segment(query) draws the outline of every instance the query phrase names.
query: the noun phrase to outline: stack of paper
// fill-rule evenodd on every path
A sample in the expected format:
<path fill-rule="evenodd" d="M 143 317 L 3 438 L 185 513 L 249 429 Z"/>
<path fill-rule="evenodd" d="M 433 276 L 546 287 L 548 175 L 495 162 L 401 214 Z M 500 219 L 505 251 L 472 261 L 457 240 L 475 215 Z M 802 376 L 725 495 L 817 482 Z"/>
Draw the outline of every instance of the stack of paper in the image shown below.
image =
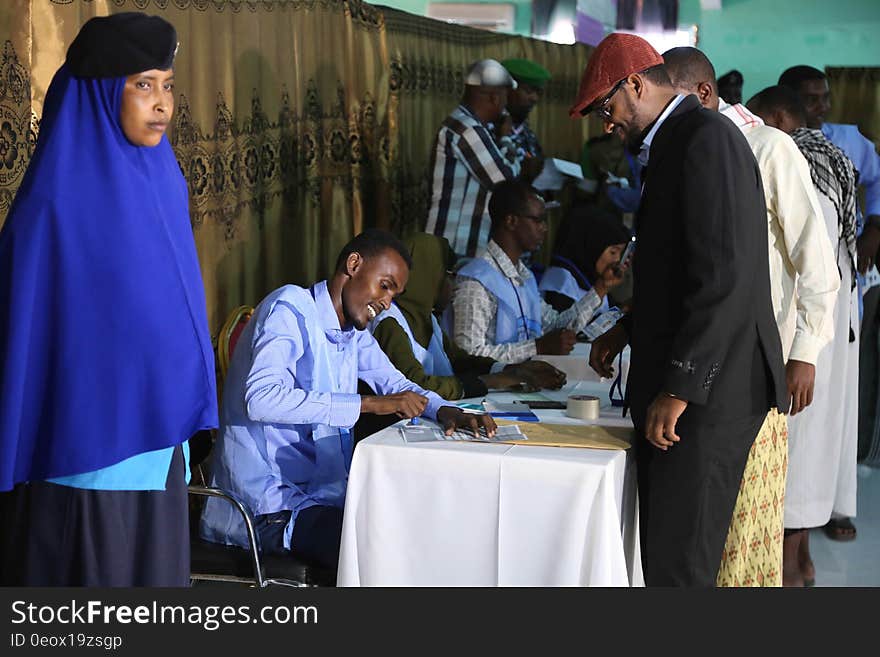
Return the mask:
<path fill-rule="evenodd" d="M 509 403 L 500 403 L 490 399 L 483 401 L 483 406 L 486 412 L 496 419 L 504 419 L 519 422 L 539 422 L 539 418 L 525 404 Z"/>
<path fill-rule="evenodd" d="M 398 428 L 401 435 L 406 443 L 412 443 L 438 441 L 461 441 L 498 442 L 521 441 L 527 439 L 516 425 L 510 425 L 498 428 L 496 435 L 491 437 L 487 436 L 484 429 L 478 436 L 467 430 L 457 430 L 447 437 L 442 429 L 419 425 L 406 425 Z"/>

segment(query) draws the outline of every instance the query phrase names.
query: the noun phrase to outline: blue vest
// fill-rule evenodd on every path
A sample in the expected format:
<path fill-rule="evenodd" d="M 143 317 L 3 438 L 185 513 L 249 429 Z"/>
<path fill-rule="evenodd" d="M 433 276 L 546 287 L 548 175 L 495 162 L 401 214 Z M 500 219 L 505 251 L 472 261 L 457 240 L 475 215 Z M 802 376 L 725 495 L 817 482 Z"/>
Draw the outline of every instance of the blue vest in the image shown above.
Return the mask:
<path fill-rule="evenodd" d="M 577 301 L 585 295 L 587 291 L 579 286 L 573 274 L 566 269 L 561 267 L 551 266 L 544 271 L 539 287 L 541 292 L 550 291 L 555 292 Z"/>
<path fill-rule="evenodd" d="M 542 336 L 541 299 L 534 277 L 529 275 L 522 286 L 517 285 L 483 258 L 477 258 L 470 261 L 458 271 L 457 276 L 477 280 L 497 299 L 498 304 L 495 329 L 495 344 L 514 343 L 537 338 Z"/>
<path fill-rule="evenodd" d="M 551 266 L 546 269 L 539 285 L 539 290 L 542 292 L 553 291 L 570 298 L 575 302 L 579 301 L 588 291 L 580 287 L 577 280 L 573 274 L 566 269 L 561 267 Z M 610 307 L 607 294 L 602 300 L 602 304 L 595 310 L 595 315 L 599 315 L 608 311 Z"/>
<path fill-rule="evenodd" d="M 369 328 L 372 334 L 380 322 L 387 318 L 395 320 L 403 329 L 409 338 L 414 356 L 421 363 L 426 375 L 433 376 L 453 376 L 453 369 L 443 345 L 443 335 L 440 327 L 435 317 L 431 314 L 433 332 L 427 349 L 417 342 L 406 319 L 396 304 L 392 303 L 388 310 L 384 311 L 370 323 Z"/>

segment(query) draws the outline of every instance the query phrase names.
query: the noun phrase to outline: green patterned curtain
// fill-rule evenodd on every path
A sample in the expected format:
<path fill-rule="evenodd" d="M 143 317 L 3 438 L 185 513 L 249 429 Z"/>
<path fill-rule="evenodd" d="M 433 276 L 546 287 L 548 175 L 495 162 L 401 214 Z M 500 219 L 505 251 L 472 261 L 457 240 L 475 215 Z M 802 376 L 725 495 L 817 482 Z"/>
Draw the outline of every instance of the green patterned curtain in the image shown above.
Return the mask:
<path fill-rule="evenodd" d="M 0 78 L 0 225 L 6 215 L 34 147 L 46 89 L 80 26 L 92 16 L 124 11 L 141 11 L 166 17 L 177 29 L 181 47 L 175 65 L 177 98 L 173 126 L 169 136 L 190 189 L 190 213 L 204 281 L 212 331 L 220 327 L 228 311 L 242 304 L 255 304 L 271 290 L 287 282 L 307 284 L 330 273 L 341 245 L 366 226 L 379 225 L 404 233 L 422 226 L 427 212 L 429 151 L 440 123 L 459 101 L 464 68 L 482 57 L 526 56 L 540 62 L 555 75 L 532 122 L 548 153 L 576 161 L 590 125 L 566 118 L 590 49 L 582 46 L 563 46 L 443 24 L 353 0 L 1 0 L 0 5 L 0 40 L 3 50 Z"/>

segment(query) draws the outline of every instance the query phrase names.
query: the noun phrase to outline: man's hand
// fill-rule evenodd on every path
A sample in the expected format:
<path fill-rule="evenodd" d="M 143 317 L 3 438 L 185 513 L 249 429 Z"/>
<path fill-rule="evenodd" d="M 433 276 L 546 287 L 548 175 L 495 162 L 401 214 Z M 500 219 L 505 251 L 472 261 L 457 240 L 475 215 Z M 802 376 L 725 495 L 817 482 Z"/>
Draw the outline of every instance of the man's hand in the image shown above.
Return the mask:
<path fill-rule="evenodd" d="M 545 362 L 540 360 L 531 360 L 515 365 L 509 365 L 504 368 L 505 373 L 510 373 L 518 377 L 539 389 L 560 389 L 566 382 L 566 377 L 565 373 Z"/>
<path fill-rule="evenodd" d="M 538 355 L 568 355 L 572 350 L 576 342 L 576 332 L 563 328 L 554 330 L 536 339 L 536 346 Z"/>
<path fill-rule="evenodd" d="M 857 248 L 857 268 L 859 272 L 864 275 L 871 265 L 875 264 L 875 259 L 880 248 L 880 228 L 877 228 L 875 224 L 868 222 L 872 217 L 868 217 L 861 236 L 857 240 L 856 244 Z"/>
<path fill-rule="evenodd" d="M 479 377 L 488 388 L 494 390 L 515 390 L 519 392 L 535 392 L 540 388 L 512 372 L 505 369 L 502 373 L 484 374 Z"/>
<path fill-rule="evenodd" d="M 795 360 L 789 360 L 786 366 L 786 382 L 791 401 L 789 415 L 794 416 L 812 403 L 815 380 L 815 366 L 806 362 Z"/>
<path fill-rule="evenodd" d="M 513 125 L 513 121 L 511 115 L 505 110 L 497 122 L 496 127 L 497 134 L 499 139 L 504 136 L 508 136 L 512 133 Z"/>
<path fill-rule="evenodd" d="M 456 429 L 468 430 L 478 437 L 480 436 L 480 428 L 484 427 L 489 438 L 495 435 L 497 427 L 492 417 L 486 414 L 478 414 L 466 413 L 457 407 L 449 406 L 442 406 L 437 413 L 437 421 L 442 425 L 445 435 L 450 436 Z"/>
<path fill-rule="evenodd" d="M 424 412 L 427 404 L 427 398 L 412 391 L 406 391 L 389 395 L 377 396 L 367 395 L 361 396 L 361 412 L 379 415 L 394 415 L 407 419 L 419 416 Z"/>
<path fill-rule="evenodd" d="M 677 421 L 688 405 L 688 401 L 672 397 L 661 392 L 648 408 L 646 417 L 645 434 L 646 439 L 654 446 L 665 451 L 681 439 L 675 432 Z"/>
<path fill-rule="evenodd" d="M 624 279 L 625 268 L 618 263 L 614 262 L 606 267 L 601 274 L 601 278 L 595 282 L 593 287 L 597 294 L 600 298 L 606 295 L 608 290 L 622 283 Z"/>
<path fill-rule="evenodd" d="M 601 378 L 612 378 L 614 374 L 613 361 L 623 350 L 629 340 L 625 330 L 621 325 L 617 324 L 608 331 L 597 338 L 592 342 L 589 363 L 592 369 L 598 373 Z"/>

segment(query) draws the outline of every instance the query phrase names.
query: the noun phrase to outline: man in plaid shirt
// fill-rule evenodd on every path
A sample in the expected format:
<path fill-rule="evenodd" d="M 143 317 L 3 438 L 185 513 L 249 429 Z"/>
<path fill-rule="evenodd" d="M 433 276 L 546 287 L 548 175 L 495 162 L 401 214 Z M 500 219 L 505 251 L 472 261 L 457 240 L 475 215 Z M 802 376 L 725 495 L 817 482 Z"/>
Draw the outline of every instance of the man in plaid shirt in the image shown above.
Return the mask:
<path fill-rule="evenodd" d="M 516 83 L 505 68 L 496 60 L 486 59 L 472 65 L 465 77 L 465 91 L 461 103 L 443 123 L 437 137 L 432 168 L 432 198 L 425 231 L 447 239 L 454 252 L 461 257 L 472 257 L 487 244 L 490 223 L 488 208 L 491 187 L 502 181 L 515 179 L 521 173 L 516 146 L 511 137 L 512 121 L 506 110 L 508 90 L 516 88 Z M 490 128 L 489 123 L 497 124 L 495 133 Z"/>

